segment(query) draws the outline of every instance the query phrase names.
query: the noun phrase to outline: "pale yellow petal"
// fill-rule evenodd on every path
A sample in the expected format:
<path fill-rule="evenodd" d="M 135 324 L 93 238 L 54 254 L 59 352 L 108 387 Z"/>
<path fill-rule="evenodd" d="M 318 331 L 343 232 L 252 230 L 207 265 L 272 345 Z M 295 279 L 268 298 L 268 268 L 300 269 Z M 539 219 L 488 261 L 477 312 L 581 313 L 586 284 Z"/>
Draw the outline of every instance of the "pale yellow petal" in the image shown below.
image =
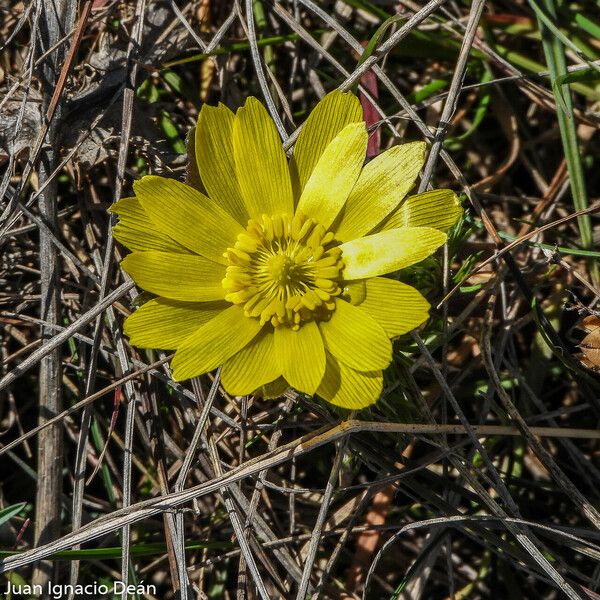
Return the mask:
<path fill-rule="evenodd" d="M 290 167 L 298 178 L 299 190 L 303 190 L 321 156 L 330 142 L 349 124 L 363 121 L 362 108 L 356 96 L 349 92 L 345 93 L 335 90 L 324 97 L 313 109 L 303 126 L 295 144 Z"/>
<path fill-rule="evenodd" d="M 134 190 L 143 208 L 157 228 L 194 252 L 219 263 L 226 264 L 226 260 L 223 255 L 227 249 L 235 244 L 238 235 L 244 231 L 241 225 L 228 213 L 205 195 L 191 187 L 175 180 L 156 176 L 147 176 L 134 183 Z"/>
<path fill-rule="evenodd" d="M 387 335 L 383 329 L 369 314 L 345 301 L 338 298 L 335 302 L 336 306 L 329 320 L 319 322 L 319 328 L 323 336 L 327 350 L 339 360 L 348 366 L 361 371 L 381 370 L 388 366 L 392 357 L 392 347 Z"/>
<path fill-rule="evenodd" d="M 359 372 L 338 361 L 328 352 L 327 357 L 326 371 L 321 384 L 317 391 L 318 395 L 334 405 L 351 410 L 359 410 L 375 403 L 380 396 L 383 386 L 383 376 L 382 371 Z"/>
<path fill-rule="evenodd" d="M 408 197 L 400 206 L 384 223 L 379 229 L 384 230 L 402 227 L 431 227 L 446 232 L 457 222 L 463 212 L 457 196 L 452 190 L 444 189 L 438 189 Z"/>
<path fill-rule="evenodd" d="M 293 199 L 291 183 L 287 161 L 276 127 L 265 108 L 256 98 L 250 97 L 236 113 L 233 128 L 233 144 L 237 178 L 249 217 L 256 219 L 262 215 L 293 214 Z"/>
<path fill-rule="evenodd" d="M 197 123 L 195 136 L 196 156 L 199 174 L 210 198 L 214 200 L 227 211 L 240 223 L 245 226 L 249 218 L 237 179 L 233 146 L 233 131 L 234 115 L 232 111 L 220 102 L 217 108 L 206 104 L 202 106 Z"/>
<path fill-rule="evenodd" d="M 339 223 L 336 227 L 336 239 L 343 241 L 354 239 L 369 232 L 396 208 L 413 185 L 423 165 L 426 146 L 424 142 L 414 142 L 396 146 L 382 153 L 366 165 L 348 199 Z"/>
<path fill-rule="evenodd" d="M 381 232 L 346 242 L 340 246 L 345 267 L 343 274 L 344 278 L 348 280 L 369 278 L 399 270 L 421 261 L 435 252 L 439 247 L 445 243 L 447 236 L 436 229 L 424 227 L 406 227 Z"/>
<path fill-rule="evenodd" d="M 124 332 L 129 338 L 132 345 L 145 348 L 175 349 L 188 337 L 201 326 L 213 318 L 230 305 L 224 302 L 184 302 L 158 297 L 147 302 L 130 315 L 124 322 Z"/>
<path fill-rule="evenodd" d="M 360 304 L 360 308 L 372 316 L 383 328 L 389 337 L 395 337 L 406 333 L 416 328 L 428 319 L 430 304 L 417 290 L 406 284 L 387 278 L 377 277 L 366 280 L 366 299 Z"/>
<path fill-rule="evenodd" d="M 222 280 L 225 275 L 225 267 L 200 256 L 183 254 L 179 255 L 155 251 L 135 252 L 129 255 L 121 262 L 121 266 L 134 280 L 138 286 L 155 294 L 176 300 L 196 302 L 205 301 L 220 300 L 224 298 L 224 290 L 222 286 Z"/>
<path fill-rule="evenodd" d="M 245 317 L 241 306 L 233 305 L 221 312 L 214 318 L 198 329 L 179 346 L 171 364 L 174 380 L 180 381 L 201 375 L 214 369 L 221 365 L 250 342 L 261 330 L 259 320 Z"/>
<path fill-rule="evenodd" d="M 276 380 L 281 374 L 274 348 L 274 333 L 265 327 L 251 342 L 224 363 L 221 373 L 221 381 L 225 389 L 229 394 L 237 396 L 247 395 L 254 392 L 260 387 Z"/>
<path fill-rule="evenodd" d="M 325 368 L 325 352 L 321 335 L 317 326 L 313 321 L 304 323 L 297 332 L 285 326 L 275 327 L 275 350 L 281 372 L 290 385 L 299 391 L 313 395 L 320 384 Z"/>
<path fill-rule="evenodd" d="M 136 197 L 119 199 L 109 210 L 113 213 L 118 215 L 119 221 L 113 229 L 113 235 L 117 241 L 132 251 L 138 251 L 155 250 L 173 253 L 189 253 L 191 252 L 163 232 L 158 230 L 142 207 Z"/>
<path fill-rule="evenodd" d="M 365 159 L 368 137 L 364 123 L 352 123 L 344 128 L 330 143 L 325 149 L 304 188 L 296 210 L 306 216 L 314 219 L 328 229 L 333 222 L 344 205 L 359 175 Z"/>

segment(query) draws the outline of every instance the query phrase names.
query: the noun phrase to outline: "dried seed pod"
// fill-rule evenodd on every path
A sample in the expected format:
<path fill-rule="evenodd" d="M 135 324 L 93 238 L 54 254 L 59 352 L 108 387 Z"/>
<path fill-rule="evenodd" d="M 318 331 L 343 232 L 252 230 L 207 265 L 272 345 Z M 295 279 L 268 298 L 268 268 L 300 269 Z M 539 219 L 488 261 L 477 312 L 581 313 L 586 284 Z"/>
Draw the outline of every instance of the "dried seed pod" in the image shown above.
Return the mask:
<path fill-rule="evenodd" d="M 589 315 L 582 320 L 580 326 L 587 334 L 583 339 L 579 345 L 581 352 L 578 357 L 584 366 L 596 372 L 600 372 L 600 317 L 593 315 Z"/>

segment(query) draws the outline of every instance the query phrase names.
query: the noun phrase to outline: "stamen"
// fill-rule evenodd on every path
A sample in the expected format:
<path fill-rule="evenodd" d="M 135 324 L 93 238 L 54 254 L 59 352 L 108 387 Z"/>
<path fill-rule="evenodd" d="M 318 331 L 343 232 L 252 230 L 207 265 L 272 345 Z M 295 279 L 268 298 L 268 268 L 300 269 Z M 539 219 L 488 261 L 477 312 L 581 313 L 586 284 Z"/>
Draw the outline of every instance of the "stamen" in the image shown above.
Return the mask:
<path fill-rule="evenodd" d="M 327 319 L 335 307 L 334 297 L 340 295 L 343 264 L 340 250 L 336 245 L 333 232 L 329 232 L 319 223 L 299 213 L 291 217 L 286 214 L 264 215 L 259 219 L 250 220 L 245 231 L 239 235 L 233 247 L 224 254 L 228 264 L 223 285 L 226 301 L 243 305 L 245 314 L 248 318 L 258 318 L 262 324 L 271 323 L 273 327 L 286 326 L 296 330 L 306 321 Z"/>

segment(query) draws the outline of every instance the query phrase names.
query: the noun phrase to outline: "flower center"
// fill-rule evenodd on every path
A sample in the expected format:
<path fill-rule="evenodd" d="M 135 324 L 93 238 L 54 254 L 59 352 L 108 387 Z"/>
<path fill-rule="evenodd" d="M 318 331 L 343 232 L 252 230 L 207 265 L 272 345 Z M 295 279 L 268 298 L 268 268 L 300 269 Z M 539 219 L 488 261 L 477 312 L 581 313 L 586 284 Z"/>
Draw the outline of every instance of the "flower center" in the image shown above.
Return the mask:
<path fill-rule="evenodd" d="M 282 286 L 288 285 L 291 281 L 295 270 L 294 267 L 294 262 L 287 256 L 283 254 L 278 254 L 267 259 L 267 269 L 272 279 Z"/>
<path fill-rule="evenodd" d="M 275 327 L 283 325 L 297 329 L 306 321 L 327 319 L 335 307 L 334 297 L 340 294 L 343 264 L 339 247 L 335 246 L 334 235 L 314 220 L 297 213 L 293 218 L 285 214 L 271 216 L 263 215 L 260 220 L 250 220 L 244 233 L 239 234 L 233 248 L 228 248 L 224 255 L 229 263 L 222 284 L 226 292 L 225 300 L 232 303 L 243 305 L 246 316 L 260 319 L 261 325 L 270 322 Z"/>

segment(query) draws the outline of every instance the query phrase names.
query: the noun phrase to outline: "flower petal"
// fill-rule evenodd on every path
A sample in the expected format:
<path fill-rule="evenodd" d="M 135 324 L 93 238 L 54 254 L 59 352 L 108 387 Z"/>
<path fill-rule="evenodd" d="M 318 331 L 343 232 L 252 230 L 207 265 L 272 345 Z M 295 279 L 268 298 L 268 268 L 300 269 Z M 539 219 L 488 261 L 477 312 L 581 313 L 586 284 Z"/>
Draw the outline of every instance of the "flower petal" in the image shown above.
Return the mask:
<path fill-rule="evenodd" d="M 359 101 L 354 94 L 349 92 L 345 93 L 335 90 L 324 97 L 313 109 L 303 126 L 295 144 L 290 167 L 297 176 L 300 192 L 304 188 L 321 156 L 330 142 L 349 124 L 363 121 L 362 108 Z"/>
<path fill-rule="evenodd" d="M 339 362 L 328 351 L 327 356 L 326 370 L 321 384 L 316 393 L 329 402 L 340 407 L 353 410 L 358 410 L 375 403 L 380 396 L 383 386 L 383 376 L 382 371 L 359 372 Z"/>
<path fill-rule="evenodd" d="M 364 123 L 352 123 L 344 128 L 328 145 L 321 156 L 304 188 L 296 210 L 316 220 L 327 229 L 333 222 L 344 205 L 359 176 L 361 168 L 365 160 L 368 137 Z"/>
<path fill-rule="evenodd" d="M 395 209 L 413 185 L 423 165 L 426 146 L 424 142 L 413 142 L 394 147 L 382 153 L 366 165 L 348 199 L 339 224 L 336 228 L 336 239 L 343 241 L 354 239 L 369 232 Z"/>
<path fill-rule="evenodd" d="M 247 395 L 254 392 L 260 387 L 277 379 L 281 374 L 275 351 L 273 332 L 266 328 L 247 345 L 225 362 L 221 372 L 221 381 L 225 389 L 229 394 L 237 396 Z"/>
<path fill-rule="evenodd" d="M 296 331 L 284 326 L 275 327 L 275 351 L 281 372 L 290 385 L 299 391 L 309 394 L 314 394 L 320 383 L 325 370 L 325 352 L 320 331 L 315 322 L 310 321 L 305 323 Z"/>
<path fill-rule="evenodd" d="M 336 306 L 329 320 L 320 322 L 319 327 L 324 339 L 327 350 L 339 360 L 348 366 L 361 371 L 368 371 L 385 369 L 392 360 L 392 347 L 387 335 L 383 329 L 369 314 L 358 307 L 338 298 L 335 302 Z"/>
<path fill-rule="evenodd" d="M 137 198 L 122 198 L 110 207 L 110 212 L 118 215 L 119 221 L 113 229 L 113 235 L 115 239 L 131 251 L 159 250 L 164 252 L 179 253 L 189 253 L 189 251 L 167 235 L 157 229 L 142 207 Z"/>
<path fill-rule="evenodd" d="M 363 302 L 366 297 L 366 287 L 365 280 L 358 280 L 354 281 L 348 281 L 344 282 L 343 291 L 343 298 L 348 301 L 354 305 L 358 305 Z"/>
<path fill-rule="evenodd" d="M 187 337 L 230 305 L 224 302 L 203 303 L 199 302 L 182 302 L 159 297 L 146 302 L 126 319 L 124 323 L 124 331 L 129 338 L 132 345 L 143 348 L 176 349 Z"/>
<path fill-rule="evenodd" d="M 196 189 L 206 195 L 206 190 L 201 180 L 197 164 L 196 142 L 197 126 L 195 126 L 187 132 L 185 143 L 187 154 L 186 170 L 185 183 Z"/>
<path fill-rule="evenodd" d="M 428 319 L 430 304 L 417 290 L 408 285 L 392 279 L 381 277 L 376 277 L 366 281 L 366 298 L 359 306 L 376 320 L 383 328 L 389 337 L 395 337 L 406 333 L 416 328 Z"/>
<path fill-rule="evenodd" d="M 134 280 L 141 288 L 161 296 L 176 300 L 195 302 L 202 301 L 220 300 L 224 298 L 224 290 L 221 282 L 225 275 L 225 267 L 200 256 L 183 254 L 179 255 L 155 251 L 135 252 L 129 255 L 121 262 L 121 266 Z"/>
<path fill-rule="evenodd" d="M 142 206 L 157 228 L 194 252 L 219 263 L 226 264 L 226 260 L 223 255 L 228 248 L 234 245 L 238 235 L 244 231 L 241 225 L 230 215 L 213 201 L 192 187 L 172 179 L 156 176 L 146 176 L 134 183 L 134 190 Z"/>
<path fill-rule="evenodd" d="M 212 370 L 221 365 L 250 342 L 259 332 L 262 327 L 258 319 L 244 317 L 243 308 L 233 304 L 197 330 L 179 346 L 171 364 L 174 380 L 180 381 L 201 375 Z"/>
<path fill-rule="evenodd" d="M 275 399 L 281 397 L 290 387 L 287 381 L 283 377 L 279 377 L 279 378 L 272 382 L 266 384 L 257 389 L 255 393 L 265 399 Z"/>
<path fill-rule="evenodd" d="M 444 189 L 438 189 L 408 197 L 395 212 L 391 214 L 380 229 L 385 230 L 401 227 L 431 227 L 446 232 L 454 225 L 463 212 L 457 196 L 452 190 Z"/>
<path fill-rule="evenodd" d="M 374 234 L 346 242 L 340 246 L 345 267 L 343 274 L 346 280 L 363 279 L 392 272 L 419 262 L 430 255 L 438 248 L 445 243 L 447 236 L 436 229 L 425 227 L 404 227 Z"/>
<path fill-rule="evenodd" d="M 249 218 L 237 179 L 233 146 L 233 131 L 234 113 L 222 103 L 215 107 L 205 104 L 201 107 L 195 134 L 196 158 L 200 176 L 210 198 L 216 202 L 226 210 L 240 223 L 245 226 Z"/>
<path fill-rule="evenodd" d="M 276 128 L 265 108 L 256 98 L 251 97 L 246 100 L 246 104 L 237 111 L 233 127 L 233 145 L 237 177 L 249 217 L 255 219 L 265 213 L 269 215 L 284 214 L 293 215 L 293 199 L 291 182 L 286 157 Z"/>

